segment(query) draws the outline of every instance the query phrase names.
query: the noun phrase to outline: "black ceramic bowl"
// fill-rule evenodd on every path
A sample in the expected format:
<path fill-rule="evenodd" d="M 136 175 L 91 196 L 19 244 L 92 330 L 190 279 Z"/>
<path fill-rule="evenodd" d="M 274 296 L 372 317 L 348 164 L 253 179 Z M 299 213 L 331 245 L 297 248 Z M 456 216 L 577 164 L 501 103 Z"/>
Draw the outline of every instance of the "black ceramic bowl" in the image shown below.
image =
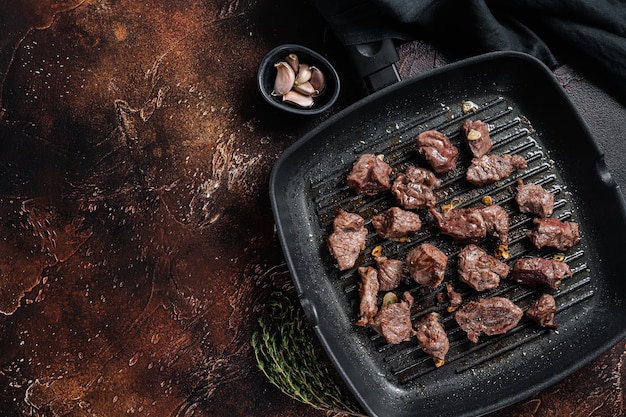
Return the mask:
<path fill-rule="evenodd" d="M 335 102 L 339 94 L 340 88 L 340 82 L 338 74 L 331 64 L 322 56 L 316 52 L 303 46 L 292 44 L 286 44 L 277 47 L 270 51 L 264 58 L 260 64 L 257 77 L 257 81 L 260 92 L 267 102 L 277 108 L 291 113 L 305 115 L 311 115 L 320 113 L 331 107 Z M 309 108 L 304 108 L 282 101 L 282 96 L 273 96 L 272 92 L 277 71 L 274 65 L 281 61 L 285 61 L 286 57 L 292 53 L 297 55 L 300 63 L 305 63 L 318 68 L 324 73 L 326 81 L 326 88 L 320 95 L 314 98 L 314 104 Z"/>

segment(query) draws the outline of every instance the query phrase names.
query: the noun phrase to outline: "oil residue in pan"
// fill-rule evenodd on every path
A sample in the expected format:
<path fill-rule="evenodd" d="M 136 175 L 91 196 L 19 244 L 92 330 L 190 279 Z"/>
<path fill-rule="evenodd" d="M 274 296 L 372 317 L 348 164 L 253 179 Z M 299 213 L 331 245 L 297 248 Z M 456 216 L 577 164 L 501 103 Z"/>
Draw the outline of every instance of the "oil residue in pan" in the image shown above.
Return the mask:
<path fill-rule="evenodd" d="M 557 251 L 536 250 L 525 236 L 532 223 L 532 216 L 520 213 L 514 199 L 517 179 L 522 178 L 525 183 L 540 184 L 555 195 L 554 212 L 552 216 L 562 220 L 577 221 L 576 209 L 568 196 L 567 187 L 545 148 L 537 138 L 530 122 L 505 98 L 498 96 L 472 97 L 479 105 L 475 112 L 464 114 L 461 110 L 461 102 L 443 104 L 429 112 L 417 116 L 397 130 L 391 129 L 355 144 L 354 160 L 328 174 L 324 180 L 311 184 L 312 199 L 321 229 L 330 234 L 332 221 L 340 207 L 347 211 L 359 213 L 369 222 L 371 216 L 396 204 L 390 192 L 374 197 L 355 195 L 345 184 L 345 177 L 360 154 L 367 153 L 382 154 L 397 174 L 410 165 L 429 166 L 416 151 L 415 137 L 422 131 L 434 129 L 446 134 L 461 151 L 456 170 L 440 176 L 444 184 L 436 191 L 438 207 L 454 199 L 460 202 L 459 207 L 470 207 L 483 204 L 481 200 L 487 196 L 507 210 L 510 216 L 510 258 L 506 261 L 511 267 L 516 259 L 525 256 L 553 256 Z M 415 299 L 411 314 L 413 323 L 425 314 L 434 311 L 439 313 L 450 342 L 450 347 L 445 366 L 450 366 L 459 374 L 493 360 L 502 354 L 520 348 L 537 338 L 545 335 L 546 331 L 524 317 L 517 327 L 503 335 L 483 338 L 474 346 L 456 323 L 446 304 L 437 301 L 437 293 L 443 290 L 444 284 L 433 290 L 406 280 L 398 291 L 409 290 Z M 365 248 L 356 266 L 374 265 L 370 251 L 380 244 L 386 257 L 403 260 L 412 248 L 424 242 L 433 243 L 450 257 L 444 283 L 450 282 L 463 297 L 464 302 L 481 297 L 503 296 L 509 298 L 524 310 L 547 289 L 529 289 L 504 279 L 496 289 L 482 293 L 476 292 L 458 280 L 456 257 L 461 248 L 454 244 L 451 239 L 439 233 L 429 213 L 419 211 L 425 226 L 407 242 L 385 240 L 377 236 L 371 226 Z M 470 153 L 461 142 L 460 127 L 466 118 L 479 119 L 489 124 L 493 147 L 491 153 L 523 155 L 528 163 L 528 167 L 497 183 L 478 188 L 465 181 L 465 172 L 470 163 Z M 403 386 L 436 369 L 429 355 L 421 351 L 416 339 L 397 345 L 388 345 L 382 336 L 368 328 L 373 354 L 378 355 L 390 377 Z M 558 291 L 550 291 L 558 302 L 555 323 L 559 323 L 559 315 L 573 305 L 583 302 L 593 295 L 585 254 L 585 240 L 583 235 L 579 244 L 567 252 L 565 259 L 573 273 L 573 277 L 565 279 Z M 359 278 L 356 267 L 343 273 L 337 272 L 345 297 L 357 321 L 359 299 L 358 286 Z M 493 253 L 492 242 L 488 239 L 479 244 Z"/>

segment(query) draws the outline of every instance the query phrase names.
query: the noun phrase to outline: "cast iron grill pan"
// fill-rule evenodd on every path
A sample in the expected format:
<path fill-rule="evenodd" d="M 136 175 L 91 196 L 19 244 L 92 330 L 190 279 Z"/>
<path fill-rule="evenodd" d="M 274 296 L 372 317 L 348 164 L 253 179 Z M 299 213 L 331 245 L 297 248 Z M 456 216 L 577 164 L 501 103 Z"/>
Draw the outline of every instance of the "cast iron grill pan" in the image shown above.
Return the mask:
<path fill-rule="evenodd" d="M 603 158 L 587 129 L 546 68 L 532 58 L 517 53 L 496 53 L 455 64 L 427 76 L 407 81 L 366 98 L 316 129 L 287 150 L 275 166 L 270 187 L 278 234 L 303 307 L 332 360 L 369 415 L 377 416 L 434 415 L 480 415 L 521 399 L 571 373 L 617 342 L 625 333 L 624 285 L 618 253 L 625 248 L 625 220 L 623 199 L 604 167 Z M 448 136 L 461 150 L 456 170 L 439 176 L 444 184 L 436 190 L 437 208 L 454 200 L 461 207 L 479 206 L 486 195 L 510 213 L 510 267 L 520 256 L 554 256 L 558 251 L 534 248 L 526 236 L 533 217 L 520 213 L 514 200 L 517 179 L 539 184 L 556 195 L 554 217 L 580 223 L 581 243 L 563 254 L 574 275 L 565 279 L 557 292 L 548 288 L 529 289 L 504 279 L 496 290 L 479 293 L 458 281 L 456 256 L 462 247 L 438 232 L 429 213 L 418 211 L 424 223 L 421 231 L 406 242 L 389 241 L 376 236 L 368 220 L 374 215 L 396 204 L 390 192 L 372 196 L 357 195 L 345 185 L 345 178 L 358 156 L 364 153 L 382 154 L 397 174 L 410 165 L 429 166 L 416 150 L 415 138 L 419 132 L 435 128 Z M 431 290 L 407 279 L 397 292 L 408 290 L 413 294 L 412 321 L 433 310 L 439 313 L 451 343 L 445 366 L 436 369 L 431 358 L 420 349 L 416 339 L 392 346 L 373 330 L 356 326 L 359 302 L 357 266 L 374 264 L 370 251 L 380 244 L 386 257 L 403 260 L 410 249 L 424 242 L 432 243 L 450 256 L 444 284 L 450 281 L 466 302 L 481 297 L 501 296 L 509 298 L 524 310 L 545 291 L 551 293 L 557 301 L 556 331 L 545 330 L 526 318 L 504 336 L 482 337 L 477 345 L 471 344 L 444 305 L 435 299 L 444 286 Z M 489 124 L 495 154 L 520 154 L 528 161 L 528 167 L 497 183 L 478 188 L 464 180 L 471 157 L 460 136 L 460 127 L 466 118 L 479 119 Z M 354 268 L 340 273 L 326 246 L 326 239 L 332 231 L 332 221 L 339 208 L 363 215 L 369 230 L 366 246 Z M 476 112 L 462 114 L 461 101 L 470 100 L 478 105 Z M 492 254 L 497 243 L 489 238 L 478 244 Z"/>

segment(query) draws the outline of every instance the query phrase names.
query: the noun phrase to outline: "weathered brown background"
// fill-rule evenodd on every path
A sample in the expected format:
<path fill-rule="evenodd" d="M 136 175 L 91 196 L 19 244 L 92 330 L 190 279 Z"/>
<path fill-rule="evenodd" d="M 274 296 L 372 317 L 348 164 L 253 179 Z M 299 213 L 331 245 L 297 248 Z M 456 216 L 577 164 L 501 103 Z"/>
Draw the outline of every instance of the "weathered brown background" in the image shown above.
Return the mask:
<path fill-rule="evenodd" d="M 364 92 L 319 17 L 307 2 L 247 0 L 187 1 L 157 0 L 10 1 L 0 1 L 0 388 L 0 415 L 5 416 L 321 416 L 326 414 L 289 400 L 268 383 L 256 368 L 249 342 L 268 290 L 285 282 L 283 258 L 275 238 L 267 191 L 268 175 L 275 160 L 286 147 L 314 125 L 355 100 Z M 345 87 L 336 106 L 325 114 L 306 119 L 287 115 L 266 107 L 256 89 L 254 72 L 268 49 L 285 42 L 302 43 L 336 58 Z M 624 340 L 599 359 L 561 383 L 493 416 L 624 416 Z M 615 128 L 623 133 L 625 110 L 566 67 L 558 73 L 577 104 L 588 109 L 586 116 L 608 119 L 593 126 L 603 138 Z M 406 78 L 446 63 L 430 46 L 417 42 L 400 46 L 399 72 Z M 598 97 L 606 108 L 595 115 Z"/>

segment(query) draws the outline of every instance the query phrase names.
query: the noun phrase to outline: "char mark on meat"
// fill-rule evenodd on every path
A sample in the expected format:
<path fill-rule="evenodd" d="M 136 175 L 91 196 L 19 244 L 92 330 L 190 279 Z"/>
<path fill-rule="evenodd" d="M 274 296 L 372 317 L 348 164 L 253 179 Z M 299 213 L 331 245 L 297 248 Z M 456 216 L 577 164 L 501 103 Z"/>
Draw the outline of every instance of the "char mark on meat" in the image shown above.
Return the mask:
<path fill-rule="evenodd" d="M 418 151 L 422 154 L 436 173 L 441 174 L 455 169 L 459 154 L 458 148 L 451 143 L 449 138 L 441 132 L 434 130 L 428 130 L 418 134 L 417 139 Z"/>
<path fill-rule="evenodd" d="M 373 154 L 362 154 L 359 158 L 353 165 L 351 172 L 347 175 L 346 184 L 357 193 L 368 195 L 375 195 L 379 193 L 390 189 L 390 175 L 392 171 L 391 167 L 380 158 Z"/>
<path fill-rule="evenodd" d="M 464 137 L 474 158 L 479 158 L 489 153 L 492 148 L 492 142 L 490 137 L 488 125 L 480 120 L 473 121 L 469 119 L 466 119 L 463 124 L 461 129 Z"/>
<path fill-rule="evenodd" d="M 529 213 L 542 218 L 552 216 L 554 203 L 554 195 L 548 191 L 544 190 L 542 186 L 537 184 L 524 184 L 522 180 L 518 178 L 518 183 L 516 193 L 516 200 L 521 213 Z"/>
<path fill-rule="evenodd" d="M 527 164 L 524 158 L 519 155 L 497 155 L 489 154 L 481 157 L 472 159 L 472 162 L 466 173 L 466 177 L 467 181 L 476 186 L 480 187 L 486 184 L 496 182 L 509 176 L 516 171 L 520 169 L 527 168 Z"/>
<path fill-rule="evenodd" d="M 553 296 L 549 294 L 543 294 L 540 298 L 533 303 L 527 310 L 525 315 L 534 321 L 542 327 L 552 329 L 556 329 L 560 326 L 553 322 L 556 311 L 556 302 Z"/>
<path fill-rule="evenodd" d="M 403 270 L 404 263 L 400 260 L 386 258 L 388 257 L 380 256 L 375 258 L 376 263 L 378 270 L 379 291 L 390 291 L 396 289 L 400 284 L 402 280 Z"/>
<path fill-rule="evenodd" d="M 458 256 L 458 271 L 460 280 L 464 282 L 477 291 L 491 290 L 499 286 L 500 280 L 506 277 L 509 272 L 509 266 L 490 255 L 481 248 L 471 243 L 462 249 Z"/>
<path fill-rule="evenodd" d="M 409 166 L 404 173 L 397 176 L 392 185 L 391 190 L 397 201 L 400 205 L 406 209 L 420 209 L 435 206 L 436 199 L 433 190 L 441 185 L 441 181 L 436 177 L 434 173 L 421 167 Z"/>
<path fill-rule="evenodd" d="M 371 220 L 373 226 L 380 237 L 388 239 L 398 239 L 406 237 L 413 233 L 414 233 L 421 229 L 422 225 L 421 219 L 417 213 L 404 210 L 394 206 L 377 215 L 373 216 Z"/>
<path fill-rule="evenodd" d="M 576 245 L 579 241 L 579 228 L 578 223 L 565 221 L 562 221 L 556 218 L 533 218 L 534 229 L 528 232 L 528 236 L 536 248 L 551 247 L 561 250 L 566 250 Z"/>
<path fill-rule="evenodd" d="M 532 288 L 546 285 L 554 289 L 558 289 L 561 284 L 562 280 L 565 276 L 572 276 L 572 272 L 569 266 L 564 262 L 538 257 L 533 257 L 529 258 L 521 258 L 517 260 L 511 273 L 511 278 L 518 283 Z"/>
<path fill-rule="evenodd" d="M 350 213 L 340 209 L 333 222 L 334 231 L 329 237 L 327 243 L 329 250 L 336 260 L 338 265 L 339 270 L 345 270 L 353 267 L 361 251 L 365 244 L 368 231 L 364 225 L 365 221 L 361 216 L 355 213 Z"/>
<path fill-rule="evenodd" d="M 461 329 L 467 333 L 468 339 L 474 343 L 478 343 L 478 338 L 481 334 L 492 335 L 503 334 L 517 326 L 520 320 L 523 315 L 523 311 L 516 305 L 505 297 L 492 297 L 469 302 L 455 313 L 455 318 Z"/>
<path fill-rule="evenodd" d="M 377 315 L 371 320 L 371 327 L 384 337 L 387 343 L 392 344 L 398 344 L 405 341 L 409 341 L 411 337 L 415 335 L 415 331 L 412 326 L 411 319 L 411 314 L 410 310 L 414 300 L 411 294 L 405 291 L 403 294 L 402 300 L 396 303 L 381 306 Z"/>
<path fill-rule="evenodd" d="M 443 252 L 433 245 L 429 243 L 423 243 L 410 251 L 406 257 L 406 265 L 410 275 L 417 283 L 427 286 L 431 288 L 436 288 L 443 281 L 445 272 L 447 266 L 448 258 Z"/>
<path fill-rule="evenodd" d="M 432 312 L 427 314 L 419 320 L 416 326 L 416 334 L 420 347 L 424 352 L 432 357 L 435 363 L 435 366 L 439 367 L 445 363 L 445 358 L 449 349 L 449 341 L 443 325 L 439 322 L 439 314 Z"/>
<path fill-rule="evenodd" d="M 378 312 L 377 299 L 379 288 L 378 274 L 376 269 L 370 266 L 366 267 L 359 267 L 358 272 L 360 276 L 359 290 L 360 298 L 360 319 L 355 323 L 360 326 L 364 326 L 371 322 L 373 318 Z"/>
<path fill-rule="evenodd" d="M 434 216 L 438 227 L 441 232 L 451 237 L 458 243 L 476 243 L 486 238 L 488 234 L 496 236 L 499 240 L 501 245 L 507 246 L 509 242 L 508 232 L 509 228 L 509 215 L 500 205 L 492 205 L 490 206 L 456 209 L 450 209 L 440 213 L 433 209 L 430 209 L 430 213 Z"/>

